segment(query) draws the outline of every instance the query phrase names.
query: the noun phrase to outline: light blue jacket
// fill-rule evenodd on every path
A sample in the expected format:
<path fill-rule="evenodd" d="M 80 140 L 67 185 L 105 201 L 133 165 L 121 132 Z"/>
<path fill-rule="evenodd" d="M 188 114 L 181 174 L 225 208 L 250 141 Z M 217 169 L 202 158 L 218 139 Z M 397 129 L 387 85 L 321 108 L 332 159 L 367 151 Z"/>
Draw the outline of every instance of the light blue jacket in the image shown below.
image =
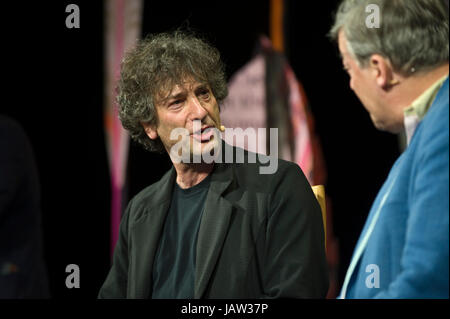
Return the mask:
<path fill-rule="evenodd" d="M 449 298 L 449 79 L 447 78 L 426 115 L 416 130 L 409 146 L 395 163 L 374 202 L 354 252 L 347 276 L 341 291 L 341 298 Z"/>

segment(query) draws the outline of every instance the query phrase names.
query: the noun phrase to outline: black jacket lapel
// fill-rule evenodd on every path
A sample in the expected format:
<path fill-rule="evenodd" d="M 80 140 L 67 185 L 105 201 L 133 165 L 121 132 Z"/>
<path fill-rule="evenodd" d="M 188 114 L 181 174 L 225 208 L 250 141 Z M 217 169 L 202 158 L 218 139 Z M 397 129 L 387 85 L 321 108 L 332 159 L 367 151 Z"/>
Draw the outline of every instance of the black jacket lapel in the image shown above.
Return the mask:
<path fill-rule="evenodd" d="M 157 205 L 149 206 L 144 213 L 131 227 L 131 240 L 132 244 L 131 263 L 131 274 L 132 282 L 129 283 L 129 290 L 130 298 L 150 298 L 152 291 L 152 272 L 155 255 L 159 244 L 159 240 L 170 204 L 173 186 L 176 177 L 176 173 L 173 167 L 159 182 L 160 186 L 155 188 L 157 191 L 148 197 L 149 203 L 157 203 Z"/>
<path fill-rule="evenodd" d="M 233 181 L 233 171 L 232 166 L 224 164 L 216 164 L 211 180 L 210 189 L 208 193 L 203 214 L 198 236 L 197 247 L 195 282 L 195 293 L 194 298 L 202 298 L 222 248 L 222 245 L 226 235 L 230 221 L 233 207 L 231 203 L 221 195 Z"/>

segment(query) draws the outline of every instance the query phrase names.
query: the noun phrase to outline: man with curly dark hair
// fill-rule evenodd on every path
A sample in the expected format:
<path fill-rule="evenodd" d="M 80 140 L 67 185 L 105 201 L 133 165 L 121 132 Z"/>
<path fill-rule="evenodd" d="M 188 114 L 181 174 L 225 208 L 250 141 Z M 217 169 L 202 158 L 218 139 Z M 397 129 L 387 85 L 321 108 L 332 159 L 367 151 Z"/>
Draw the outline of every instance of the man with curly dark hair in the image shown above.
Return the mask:
<path fill-rule="evenodd" d="M 260 173 L 261 164 L 268 162 L 268 156 L 259 157 L 261 163 L 249 161 L 252 153 L 242 151 L 244 161 L 236 163 L 234 156 L 238 149 L 223 142 L 218 131 L 222 129 L 219 113 L 219 104 L 227 96 L 227 84 L 219 52 L 205 41 L 189 33 L 178 31 L 148 36 L 124 58 L 118 90 L 119 115 L 123 125 L 133 138 L 150 151 L 168 152 L 174 165 L 158 182 L 144 189 L 130 201 L 121 222 L 119 238 L 115 249 L 112 267 L 99 293 L 101 298 L 324 298 L 328 288 L 328 274 L 325 256 L 323 226 L 320 207 L 301 169 L 294 163 L 278 160 L 275 173 L 265 174 Z M 223 158 L 230 150 L 232 160 Z M 204 160 L 211 155 L 214 161 Z"/>

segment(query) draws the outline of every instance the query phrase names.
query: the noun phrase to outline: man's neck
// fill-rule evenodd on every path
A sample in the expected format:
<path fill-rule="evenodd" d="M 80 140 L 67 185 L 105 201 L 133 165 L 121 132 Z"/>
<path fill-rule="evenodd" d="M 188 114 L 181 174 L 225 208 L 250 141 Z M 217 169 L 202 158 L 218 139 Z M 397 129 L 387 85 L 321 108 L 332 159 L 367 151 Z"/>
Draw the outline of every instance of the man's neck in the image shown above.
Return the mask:
<path fill-rule="evenodd" d="M 423 74 L 419 74 L 405 78 L 401 80 L 403 85 L 396 98 L 398 101 L 398 105 L 402 107 L 402 113 L 404 109 L 408 107 L 422 94 L 430 87 L 440 79 L 449 73 L 449 65 L 448 63 L 433 70 Z"/>
<path fill-rule="evenodd" d="M 202 181 L 212 172 L 214 165 L 213 163 L 209 164 L 203 163 L 193 163 L 189 164 L 181 163 L 174 163 L 174 165 L 177 175 L 176 181 L 180 188 L 185 189 L 192 187 L 198 184 Z"/>
<path fill-rule="evenodd" d="M 397 127 L 389 131 L 397 133 L 404 129 L 404 110 L 412 105 L 413 102 L 419 97 L 429 88 L 441 78 L 449 73 L 449 64 L 447 63 L 428 72 L 407 77 L 398 76 L 400 83 L 395 91 L 394 89 L 386 101 L 387 105 L 391 106 L 396 118 Z"/>

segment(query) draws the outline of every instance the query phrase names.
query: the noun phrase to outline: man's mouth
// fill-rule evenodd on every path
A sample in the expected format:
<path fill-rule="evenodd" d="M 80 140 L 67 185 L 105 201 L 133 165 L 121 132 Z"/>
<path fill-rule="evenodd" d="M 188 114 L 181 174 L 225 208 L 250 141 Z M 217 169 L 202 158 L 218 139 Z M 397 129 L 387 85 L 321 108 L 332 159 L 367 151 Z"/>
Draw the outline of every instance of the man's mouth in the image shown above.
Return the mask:
<path fill-rule="evenodd" d="M 205 126 L 200 130 L 191 134 L 195 140 L 196 140 L 203 143 L 206 142 L 210 141 L 211 138 L 214 134 L 214 127 L 212 126 Z"/>

